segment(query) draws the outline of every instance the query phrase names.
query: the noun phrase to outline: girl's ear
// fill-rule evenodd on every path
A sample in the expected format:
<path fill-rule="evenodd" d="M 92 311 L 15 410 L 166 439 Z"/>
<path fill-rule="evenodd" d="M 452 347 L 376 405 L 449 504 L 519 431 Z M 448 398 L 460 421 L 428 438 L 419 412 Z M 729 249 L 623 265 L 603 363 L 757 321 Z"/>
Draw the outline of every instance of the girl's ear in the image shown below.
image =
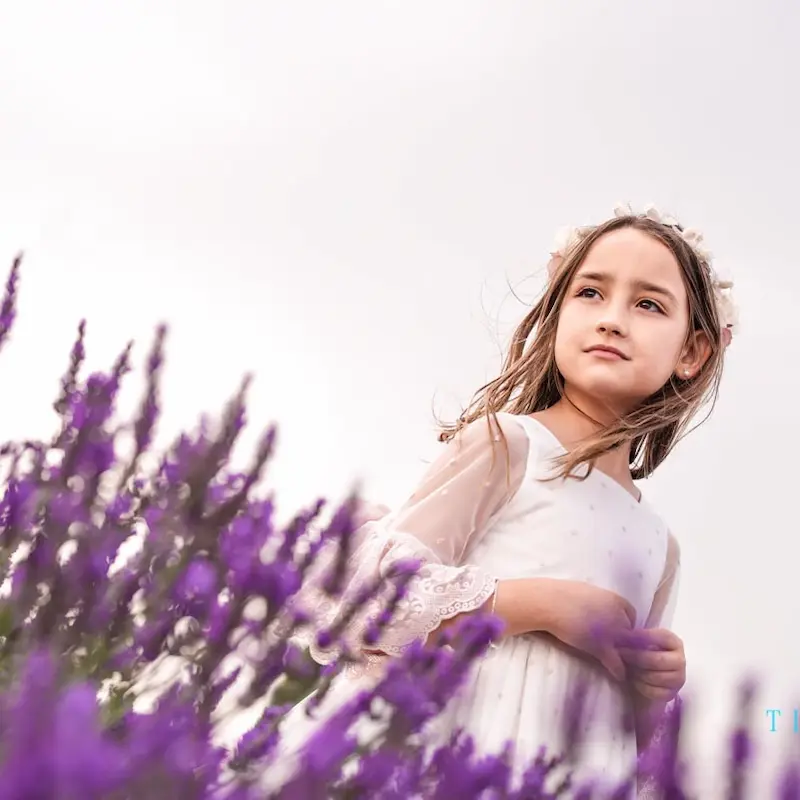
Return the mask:
<path fill-rule="evenodd" d="M 712 349 L 708 336 L 702 331 L 693 331 L 688 338 L 675 369 L 676 376 L 681 380 L 691 380 L 699 373 L 711 355 Z"/>

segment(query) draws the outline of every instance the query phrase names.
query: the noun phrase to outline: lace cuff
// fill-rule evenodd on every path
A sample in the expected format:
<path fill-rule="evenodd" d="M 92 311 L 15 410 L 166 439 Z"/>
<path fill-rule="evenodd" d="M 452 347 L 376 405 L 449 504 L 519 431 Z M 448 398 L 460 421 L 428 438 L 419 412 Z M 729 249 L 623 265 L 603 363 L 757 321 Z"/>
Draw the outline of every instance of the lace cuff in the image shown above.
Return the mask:
<path fill-rule="evenodd" d="M 444 621 L 460 614 L 479 610 L 494 593 L 496 579 L 477 567 L 470 565 L 455 567 L 426 562 L 422 566 L 410 584 L 406 595 L 399 605 L 391 623 L 381 637 L 376 647 L 389 655 L 399 655 L 409 644 L 418 639 L 424 639 Z M 409 546 L 404 542 L 403 549 Z"/>
<path fill-rule="evenodd" d="M 322 590 L 323 578 L 333 561 L 334 552 L 322 555 L 312 577 L 295 598 L 293 610 L 302 612 L 308 623 L 296 638 L 308 647 L 312 657 L 320 664 L 333 663 L 345 649 L 353 654 L 364 650 L 364 636 L 376 618 L 386 609 L 391 593 L 389 588 L 357 612 L 330 646 L 322 647 L 317 640 L 316 633 L 333 627 L 354 598 L 367 587 L 387 575 L 392 565 L 402 560 L 412 559 L 421 562 L 421 566 L 408 585 L 405 595 L 396 608 L 390 623 L 368 649 L 395 656 L 400 654 L 416 640 L 424 639 L 444 621 L 462 613 L 474 611 L 482 607 L 494 592 L 497 579 L 474 565 L 454 566 L 442 564 L 434 552 L 413 536 L 396 532 L 388 534 L 382 525 L 370 523 L 358 531 L 360 541 L 349 561 L 344 592 L 340 598 L 329 597 Z"/>
<path fill-rule="evenodd" d="M 320 553 L 294 601 L 308 621 L 303 638 L 314 658 L 323 665 L 335 661 L 342 651 L 399 655 L 413 642 L 426 637 L 449 618 L 481 608 L 493 594 L 496 578 L 470 562 L 469 553 L 491 527 L 492 522 L 518 490 L 526 473 L 531 448 L 525 427 L 515 415 L 501 413 L 496 420 L 481 418 L 467 425 L 427 470 L 413 493 L 395 514 L 386 514 L 387 508 L 364 510 L 368 521 L 356 529 L 345 569 L 343 596 L 331 599 L 322 589 L 326 576 L 336 559 L 336 548 Z M 387 577 L 394 564 L 411 559 L 422 565 L 412 578 L 388 625 L 372 625 L 392 600 L 395 588 Z M 381 596 L 372 596 L 366 606 L 350 617 L 353 601 L 382 582 Z M 333 635 L 318 637 L 315 633 L 333 628 Z M 368 645 L 363 641 L 367 631 L 371 634 Z M 336 622 L 346 618 L 344 627 Z"/>

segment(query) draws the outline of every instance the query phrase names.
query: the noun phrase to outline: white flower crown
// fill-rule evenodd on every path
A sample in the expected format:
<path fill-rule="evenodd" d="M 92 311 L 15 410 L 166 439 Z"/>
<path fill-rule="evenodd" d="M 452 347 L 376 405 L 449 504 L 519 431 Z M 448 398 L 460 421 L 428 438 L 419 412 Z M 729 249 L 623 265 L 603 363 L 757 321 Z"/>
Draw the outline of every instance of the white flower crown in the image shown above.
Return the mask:
<path fill-rule="evenodd" d="M 614 217 L 635 216 L 644 217 L 669 227 L 679 233 L 695 252 L 711 278 L 716 303 L 723 331 L 723 340 L 726 347 L 739 326 L 738 310 L 731 295 L 733 281 L 721 279 L 712 267 L 712 253 L 703 245 L 703 234 L 694 229 L 682 229 L 676 219 L 660 212 L 654 205 L 648 205 L 641 214 L 637 214 L 629 204 L 618 204 L 614 210 Z M 558 265 L 579 242 L 592 231 L 593 227 L 570 227 L 559 230 L 550 251 L 551 261 L 547 268 L 551 276 Z"/>

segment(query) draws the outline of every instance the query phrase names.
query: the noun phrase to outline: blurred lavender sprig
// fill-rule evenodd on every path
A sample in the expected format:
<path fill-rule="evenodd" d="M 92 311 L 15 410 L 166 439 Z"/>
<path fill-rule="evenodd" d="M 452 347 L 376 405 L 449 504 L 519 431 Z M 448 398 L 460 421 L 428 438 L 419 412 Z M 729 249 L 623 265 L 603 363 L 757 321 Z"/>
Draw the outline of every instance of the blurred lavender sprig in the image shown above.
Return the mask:
<path fill-rule="evenodd" d="M 17 288 L 22 257 L 21 253 L 14 260 L 8 277 L 5 286 L 2 302 L 0 305 L 0 350 L 6 342 L 8 338 L 16 316 Z"/>

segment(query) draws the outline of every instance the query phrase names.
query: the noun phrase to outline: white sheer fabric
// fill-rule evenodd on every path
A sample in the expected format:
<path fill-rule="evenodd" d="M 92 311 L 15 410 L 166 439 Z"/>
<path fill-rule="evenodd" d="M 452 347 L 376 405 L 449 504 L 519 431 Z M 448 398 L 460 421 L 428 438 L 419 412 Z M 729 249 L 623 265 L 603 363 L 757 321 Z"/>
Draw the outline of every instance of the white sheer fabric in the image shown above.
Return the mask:
<path fill-rule="evenodd" d="M 664 573 L 654 596 L 651 610 L 646 624 L 647 628 L 670 628 L 673 622 L 679 590 L 681 569 L 679 544 L 674 536 L 670 534 L 668 539 L 667 552 Z"/>
<path fill-rule="evenodd" d="M 363 661 L 374 664 L 376 654 L 398 655 L 415 640 L 425 638 L 445 620 L 482 607 L 493 594 L 496 577 L 475 564 L 461 564 L 466 547 L 475 545 L 491 524 L 493 518 L 517 491 L 524 475 L 528 452 L 528 439 L 519 425 L 490 425 L 484 419 L 466 427 L 427 470 L 416 490 L 395 515 L 383 507 L 366 507 L 363 513 L 364 524 L 357 530 L 352 554 L 348 561 L 343 597 L 333 601 L 321 591 L 321 581 L 335 558 L 333 551 L 322 554 L 309 580 L 295 601 L 313 620 L 305 639 L 315 660 L 325 665 L 337 657 L 340 648 L 319 648 L 310 633 L 330 625 L 358 592 L 383 575 L 400 559 L 417 559 L 423 563 L 388 627 Z M 341 638 L 352 652 L 358 649 L 369 622 L 386 603 L 387 593 L 366 606 L 346 628 Z M 505 434 L 508 456 L 500 438 Z"/>

